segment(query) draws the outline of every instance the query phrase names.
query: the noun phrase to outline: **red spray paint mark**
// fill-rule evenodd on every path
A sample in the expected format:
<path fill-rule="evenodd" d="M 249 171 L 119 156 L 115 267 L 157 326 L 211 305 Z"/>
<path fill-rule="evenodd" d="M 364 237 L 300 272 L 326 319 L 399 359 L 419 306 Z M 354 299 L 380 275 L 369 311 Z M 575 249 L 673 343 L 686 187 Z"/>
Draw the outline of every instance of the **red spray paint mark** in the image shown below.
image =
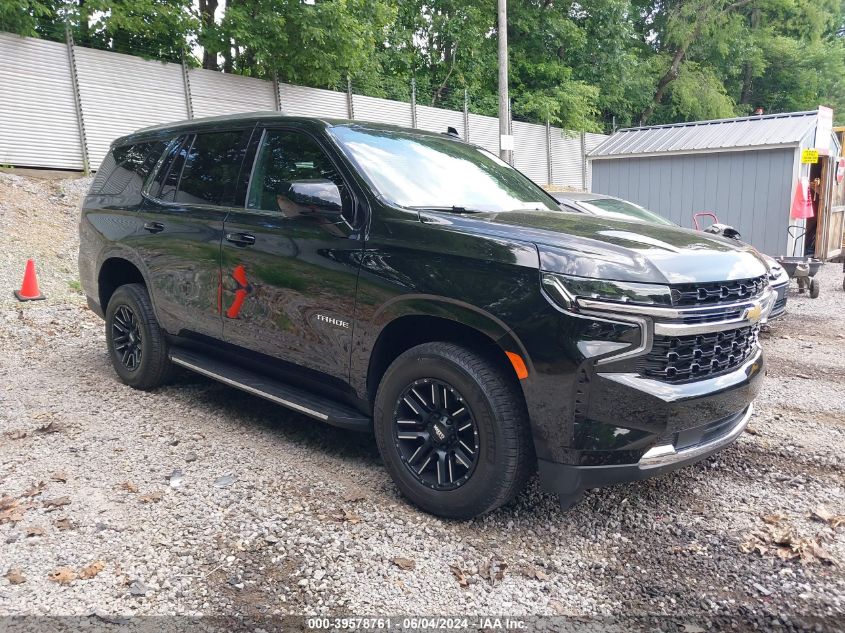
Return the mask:
<path fill-rule="evenodd" d="M 235 291 L 234 300 L 227 310 L 226 315 L 229 319 L 234 319 L 238 318 L 240 311 L 248 295 L 252 292 L 253 288 L 249 283 L 247 278 L 245 269 L 243 265 L 239 265 L 232 271 L 231 276 L 239 286 Z"/>

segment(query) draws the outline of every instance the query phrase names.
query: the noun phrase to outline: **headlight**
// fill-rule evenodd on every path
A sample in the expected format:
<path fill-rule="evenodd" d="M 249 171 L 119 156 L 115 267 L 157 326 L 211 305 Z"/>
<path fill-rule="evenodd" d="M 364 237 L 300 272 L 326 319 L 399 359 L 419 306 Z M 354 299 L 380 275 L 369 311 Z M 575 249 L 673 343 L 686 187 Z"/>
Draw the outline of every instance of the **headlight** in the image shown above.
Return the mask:
<path fill-rule="evenodd" d="M 770 276 L 770 283 L 774 285 L 774 284 L 789 283 L 789 276 L 785 269 L 784 269 L 778 265 L 776 268 L 771 269 Z"/>
<path fill-rule="evenodd" d="M 577 306 L 578 298 L 591 299 L 625 304 L 672 307 L 670 288 L 666 285 L 630 282 L 615 281 L 577 277 L 552 273 L 544 273 L 542 277 L 542 283 L 547 292 L 557 304 L 566 309 L 572 309 Z"/>

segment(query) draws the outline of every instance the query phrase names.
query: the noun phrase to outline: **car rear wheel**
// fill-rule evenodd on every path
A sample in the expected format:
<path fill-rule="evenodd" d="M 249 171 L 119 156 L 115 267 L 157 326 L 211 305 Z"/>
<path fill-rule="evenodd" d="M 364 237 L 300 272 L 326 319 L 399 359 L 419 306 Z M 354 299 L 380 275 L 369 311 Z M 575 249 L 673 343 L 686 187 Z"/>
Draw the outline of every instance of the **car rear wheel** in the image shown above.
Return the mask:
<path fill-rule="evenodd" d="M 380 452 L 388 470 L 402 493 L 414 503 L 430 513 L 449 518 L 466 519 L 488 512 L 512 500 L 524 486 L 535 465 L 532 442 L 523 398 L 515 379 L 483 355 L 455 344 L 438 342 L 420 345 L 405 352 L 390 365 L 379 386 L 375 406 L 375 431 Z"/>
<path fill-rule="evenodd" d="M 115 371 L 124 383 L 134 388 L 145 390 L 156 388 L 169 380 L 172 374 L 172 366 L 169 360 L 168 345 L 164 334 L 156 319 L 147 290 L 142 284 L 127 284 L 118 288 L 110 298 L 106 312 L 106 337 L 109 354 Z"/>

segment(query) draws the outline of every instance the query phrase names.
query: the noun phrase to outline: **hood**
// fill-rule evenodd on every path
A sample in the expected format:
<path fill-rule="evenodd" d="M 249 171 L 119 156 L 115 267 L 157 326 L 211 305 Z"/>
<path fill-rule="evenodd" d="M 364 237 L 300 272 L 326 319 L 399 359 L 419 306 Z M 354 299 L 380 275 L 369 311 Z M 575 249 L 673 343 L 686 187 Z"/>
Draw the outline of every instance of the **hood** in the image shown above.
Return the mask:
<path fill-rule="evenodd" d="M 539 249 L 541 270 L 577 276 L 623 281 L 680 284 L 747 279 L 767 274 L 766 266 L 750 248 L 738 242 L 679 227 L 621 220 L 561 211 L 530 211 L 483 214 L 462 217 L 462 221 L 473 224 L 475 230 L 502 237 L 534 242 Z"/>

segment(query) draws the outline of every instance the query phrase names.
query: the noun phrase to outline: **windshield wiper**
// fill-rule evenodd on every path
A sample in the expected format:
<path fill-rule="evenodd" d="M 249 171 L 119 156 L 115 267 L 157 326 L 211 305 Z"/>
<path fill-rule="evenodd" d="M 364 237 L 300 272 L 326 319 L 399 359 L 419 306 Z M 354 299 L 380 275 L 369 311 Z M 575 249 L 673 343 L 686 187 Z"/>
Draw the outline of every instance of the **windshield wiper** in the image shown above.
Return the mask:
<path fill-rule="evenodd" d="M 414 210 L 435 211 L 441 211 L 462 214 L 487 213 L 488 211 L 453 205 L 454 206 L 441 206 L 419 205 L 407 207 Z"/>

